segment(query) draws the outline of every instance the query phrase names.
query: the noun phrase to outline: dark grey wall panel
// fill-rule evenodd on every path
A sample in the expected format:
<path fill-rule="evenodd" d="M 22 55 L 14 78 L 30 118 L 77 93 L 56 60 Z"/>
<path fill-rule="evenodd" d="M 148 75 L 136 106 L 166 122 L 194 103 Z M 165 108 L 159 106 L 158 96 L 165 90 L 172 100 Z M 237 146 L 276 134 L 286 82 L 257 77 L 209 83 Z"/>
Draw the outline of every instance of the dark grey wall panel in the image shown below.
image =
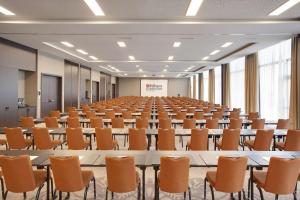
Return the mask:
<path fill-rule="evenodd" d="M 78 105 L 78 81 L 79 69 L 78 65 L 75 64 L 67 61 L 65 61 L 64 82 L 64 106 L 66 110 L 69 107 L 77 107 Z"/>
<path fill-rule="evenodd" d="M 88 104 L 90 103 L 91 91 L 91 70 L 90 68 L 82 67 L 81 65 L 80 70 L 80 104 Z"/>
<path fill-rule="evenodd" d="M 106 79 L 106 75 L 102 73 L 100 75 L 100 100 L 105 100 L 106 90 L 105 92 Z"/>

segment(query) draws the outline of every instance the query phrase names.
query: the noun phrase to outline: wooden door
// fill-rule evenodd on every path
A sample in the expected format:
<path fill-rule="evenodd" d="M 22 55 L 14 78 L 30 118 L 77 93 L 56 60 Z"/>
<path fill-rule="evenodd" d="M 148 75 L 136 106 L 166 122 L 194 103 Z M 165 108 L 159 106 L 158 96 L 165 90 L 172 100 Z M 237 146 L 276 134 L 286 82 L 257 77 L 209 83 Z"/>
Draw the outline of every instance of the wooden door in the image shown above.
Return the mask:
<path fill-rule="evenodd" d="M 42 75 L 42 79 L 41 83 L 42 85 L 41 98 L 41 117 L 45 117 L 45 116 L 49 115 L 50 111 L 55 110 L 61 110 L 61 99 L 62 95 L 61 88 L 62 87 L 61 82 L 61 77 L 52 76 L 48 75 Z"/>
<path fill-rule="evenodd" d="M 92 100 L 93 104 L 94 102 L 98 102 L 99 100 L 99 82 L 97 81 L 93 81 L 92 84 Z"/>

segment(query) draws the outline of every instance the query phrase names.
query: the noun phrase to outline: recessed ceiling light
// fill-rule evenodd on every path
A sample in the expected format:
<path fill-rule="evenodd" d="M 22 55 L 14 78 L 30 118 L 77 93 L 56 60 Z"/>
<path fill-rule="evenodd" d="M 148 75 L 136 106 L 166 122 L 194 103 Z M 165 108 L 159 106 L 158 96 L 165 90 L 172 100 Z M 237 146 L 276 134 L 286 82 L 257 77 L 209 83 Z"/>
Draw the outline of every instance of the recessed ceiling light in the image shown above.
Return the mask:
<path fill-rule="evenodd" d="M 231 46 L 232 44 L 232 42 L 226 42 L 226 43 L 221 46 L 221 47 L 225 48 Z"/>
<path fill-rule="evenodd" d="M 141 66 L 137 65 L 135 66 L 138 68 Z"/>
<path fill-rule="evenodd" d="M 280 6 L 269 14 L 269 16 L 277 16 L 281 14 L 289 9 L 295 5 L 300 2 L 300 0 L 290 0 Z"/>
<path fill-rule="evenodd" d="M 133 56 L 129 56 L 127 57 L 131 60 L 135 60 L 135 57 Z"/>
<path fill-rule="evenodd" d="M 177 74 L 177 77 L 180 77 L 181 75 L 182 74 Z"/>
<path fill-rule="evenodd" d="M 161 77 L 165 77 L 165 75 L 161 75 Z"/>
<path fill-rule="evenodd" d="M 167 68 L 170 66 L 166 65 L 164 66 Z"/>
<path fill-rule="evenodd" d="M 208 60 L 209 58 L 209 56 L 205 56 L 205 57 L 201 59 L 203 60 Z"/>
<path fill-rule="evenodd" d="M 186 14 L 186 16 L 196 16 L 199 9 L 200 9 L 201 5 L 203 2 L 203 0 L 191 0 L 187 11 Z"/>
<path fill-rule="evenodd" d="M 165 72 L 167 72 L 167 69 L 162 70 Z"/>
<path fill-rule="evenodd" d="M 105 15 L 103 11 L 99 5 L 96 0 L 84 0 L 84 1 L 92 11 L 94 14 L 94 15 L 99 16 L 103 16 Z"/>
<path fill-rule="evenodd" d="M 147 77 L 147 75 L 143 75 L 143 77 Z"/>
<path fill-rule="evenodd" d="M 210 53 L 210 55 L 214 55 L 220 52 L 220 50 L 214 50 L 214 51 Z"/>
<path fill-rule="evenodd" d="M 187 69 L 183 71 L 187 72 L 189 70 Z"/>
<path fill-rule="evenodd" d="M 60 43 L 68 47 L 72 47 L 70 48 L 74 47 L 74 45 L 68 42 L 64 41 L 63 41 Z"/>
<path fill-rule="evenodd" d="M 182 42 L 174 42 L 173 47 L 175 48 L 180 47 L 181 43 Z"/>
<path fill-rule="evenodd" d="M 140 69 L 137 71 L 141 72 L 144 70 Z"/>
<path fill-rule="evenodd" d="M 98 58 L 94 56 L 90 56 L 88 57 L 94 60 L 98 60 Z"/>
<path fill-rule="evenodd" d="M 117 44 L 121 47 L 126 47 L 126 43 L 122 41 L 118 41 Z"/>
<path fill-rule="evenodd" d="M 127 76 L 127 74 L 123 74 L 126 76 Z"/>
<path fill-rule="evenodd" d="M 174 58 L 174 56 L 170 56 L 169 55 L 168 60 L 173 60 Z"/>
<path fill-rule="evenodd" d="M 76 51 L 82 54 L 86 55 L 89 54 L 85 51 L 81 49 L 76 49 Z"/>
<path fill-rule="evenodd" d="M 12 16 L 16 15 L 14 13 L 5 8 L 1 6 L 0 7 L 0 13 L 4 14 L 5 15 Z"/>

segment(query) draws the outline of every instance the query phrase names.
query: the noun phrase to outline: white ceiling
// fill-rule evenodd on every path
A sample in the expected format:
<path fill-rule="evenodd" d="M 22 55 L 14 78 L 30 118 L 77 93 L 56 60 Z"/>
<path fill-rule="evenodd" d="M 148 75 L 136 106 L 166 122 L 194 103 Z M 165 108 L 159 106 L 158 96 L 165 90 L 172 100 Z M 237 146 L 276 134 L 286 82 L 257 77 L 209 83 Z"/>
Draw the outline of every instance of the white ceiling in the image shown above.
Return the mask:
<path fill-rule="evenodd" d="M 106 16 L 96 18 L 82 0 L 0 0 L 0 5 L 14 12 L 16 16 L 9 16 L 0 15 L 0 36 L 46 52 L 84 64 L 116 75 L 139 76 L 158 76 L 175 77 L 179 74 L 184 74 L 187 67 L 194 66 L 192 71 L 204 66 L 215 66 L 229 61 L 237 57 L 245 55 L 289 38 L 293 35 L 300 33 L 300 3 L 280 16 L 270 18 L 269 13 L 287 0 L 205 0 L 196 17 L 186 17 L 185 13 L 189 4 L 189 0 L 98 0 Z M 100 59 L 98 62 L 91 62 L 90 58 L 75 51 L 77 47 Z M 255 44 L 226 58 L 216 62 L 220 58 L 240 48 L 250 42 Z M 207 61 L 200 61 L 203 57 L 207 56 L 215 49 L 222 50 Z M 42 42 L 47 42 L 73 54 L 71 55 L 46 45 Z M 59 41 L 67 41 L 75 45 L 75 49 L 63 46 Z M 116 73 L 106 70 L 108 65 L 113 66 L 122 71 Z M 127 48 L 121 48 L 117 45 L 116 41 L 123 41 L 127 43 Z M 229 48 L 220 48 L 226 42 L 234 42 Z M 179 48 L 173 48 L 174 40 L 182 43 Z M 134 55 L 137 60 L 133 62 L 128 59 L 128 55 Z M 170 62 L 166 60 L 170 55 L 174 56 L 174 61 Z M 167 64 L 167 72 L 162 72 Z M 82 58 L 73 57 L 74 53 Z M 144 72 L 137 72 L 140 67 Z M 105 69 L 98 66 L 107 67 Z"/>

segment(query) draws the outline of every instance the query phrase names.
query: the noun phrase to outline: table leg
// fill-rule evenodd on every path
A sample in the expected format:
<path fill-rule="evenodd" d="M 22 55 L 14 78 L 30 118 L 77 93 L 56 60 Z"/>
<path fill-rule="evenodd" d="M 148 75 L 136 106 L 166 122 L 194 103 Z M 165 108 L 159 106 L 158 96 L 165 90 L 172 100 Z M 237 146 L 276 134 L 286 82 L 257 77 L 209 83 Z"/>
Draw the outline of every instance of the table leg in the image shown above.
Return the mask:
<path fill-rule="evenodd" d="M 90 144 L 90 150 L 92 150 L 92 134 L 89 135 L 90 142 L 89 146 Z"/>
<path fill-rule="evenodd" d="M 50 198 L 50 193 L 49 195 L 50 189 L 50 167 L 48 164 L 47 169 L 47 192 L 46 190 L 47 196 L 47 200 L 51 199 Z"/>
<path fill-rule="evenodd" d="M 276 140 L 276 136 L 274 134 L 273 139 L 273 145 L 272 150 L 275 151 Z"/>
<path fill-rule="evenodd" d="M 158 166 L 154 166 L 155 176 L 155 186 L 154 184 L 155 189 L 154 198 L 156 200 L 158 196 L 157 193 L 158 195 L 158 183 L 157 174 L 159 167 Z"/>
<path fill-rule="evenodd" d="M 217 148 L 216 141 L 216 137 L 217 136 L 213 135 L 214 148 L 215 152 Z"/>
<path fill-rule="evenodd" d="M 155 137 L 155 149 L 157 150 L 158 136 L 158 134 L 156 134 Z"/>
<path fill-rule="evenodd" d="M 145 200 L 145 173 L 146 167 L 142 167 L 142 199 Z"/>
<path fill-rule="evenodd" d="M 151 135 L 149 134 L 147 134 L 147 138 L 148 142 L 147 150 L 150 150 L 151 144 Z"/>
<path fill-rule="evenodd" d="M 253 180 L 253 168 L 251 165 L 250 170 L 250 191 L 251 189 L 250 198 L 252 200 L 254 200 L 254 195 Z"/>

